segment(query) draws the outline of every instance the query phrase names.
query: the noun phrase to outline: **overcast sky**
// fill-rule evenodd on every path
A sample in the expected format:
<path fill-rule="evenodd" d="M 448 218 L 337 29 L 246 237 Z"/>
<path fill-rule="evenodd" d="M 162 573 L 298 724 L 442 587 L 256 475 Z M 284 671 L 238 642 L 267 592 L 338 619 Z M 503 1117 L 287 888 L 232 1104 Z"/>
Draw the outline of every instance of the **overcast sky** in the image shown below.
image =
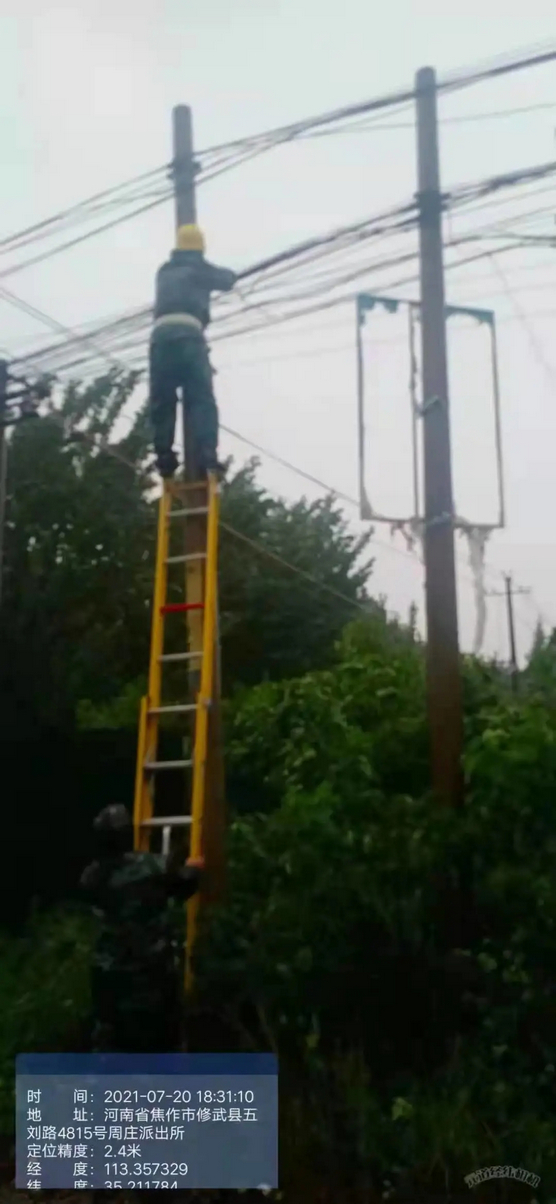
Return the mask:
<path fill-rule="evenodd" d="M 346 0 L 340 5 L 314 0 L 204 0 L 203 5 L 176 0 L 73 0 L 65 6 L 42 0 L 4 0 L 0 22 L 0 160 L 2 167 L 1 237 L 170 159 L 171 107 L 180 101 L 193 107 L 196 147 L 203 148 L 410 85 L 419 66 L 433 65 L 440 74 L 552 38 L 556 25 L 549 0 L 534 0 L 511 13 L 507 2 L 470 0 L 456 7 L 429 0 L 372 5 L 366 0 Z M 532 596 L 516 598 L 520 651 L 527 650 L 538 613 L 556 624 L 556 455 L 556 251 L 514 252 L 448 273 L 447 294 L 450 302 L 492 308 L 497 312 L 507 498 L 507 531 L 493 536 L 487 549 L 488 589 L 502 589 L 501 571 L 512 571 L 517 585 L 531 587 Z M 282 147 L 203 186 L 197 198 L 211 259 L 238 269 L 286 245 L 410 199 L 416 188 L 413 116 L 410 108 L 363 132 L 329 136 Z M 353 308 L 347 305 L 267 333 L 243 336 L 214 346 L 222 422 L 349 496 L 357 496 Z M 446 187 L 555 158 L 556 64 L 464 90 L 441 100 L 442 183 Z M 152 301 L 153 274 L 172 242 L 173 210 L 168 206 L 7 280 L 14 292 L 70 327 Z M 403 315 L 371 317 L 366 331 L 368 491 L 376 511 L 407 515 L 411 510 L 407 320 Z M 490 367 L 485 327 L 457 321 L 449 338 L 456 512 L 479 523 L 496 520 L 496 503 Z M 387 527 L 376 527 L 374 590 L 387 595 L 390 608 L 405 616 L 413 599 L 422 613 L 422 567 Z M 49 331 L 0 300 L 0 344 L 16 354 L 28 339 L 51 341 Z M 461 645 L 472 645 L 476 611 L 465 543 L 457 538 Z M 545 209 L 528 230 L 555 234 L 556 192 L 549 181 L 520 195 L 515 213 Z M 266 458 L 260 476 L 269 489 L 289 498 L 320 491 Z M 484 651 L 507 656 L 504 602 L 490 599 Z M 221 451 L 243 462 L 249 449 L 225 435 Z M 501 207 L 480 213 L 481 221 L 511 212 Z M 410 283 L 396 295 L 418 298 L 417 284 Z M 346 511 L 358 530 L 355 508 Z M 530 111 L 499 116 L 516 107 Z"/>

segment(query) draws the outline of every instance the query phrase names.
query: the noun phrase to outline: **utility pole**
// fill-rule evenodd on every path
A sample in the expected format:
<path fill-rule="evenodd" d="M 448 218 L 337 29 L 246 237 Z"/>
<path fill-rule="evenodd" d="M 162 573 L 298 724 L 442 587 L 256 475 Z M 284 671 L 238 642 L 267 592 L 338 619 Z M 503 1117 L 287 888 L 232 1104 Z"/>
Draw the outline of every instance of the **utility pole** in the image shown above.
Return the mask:
<path fill-rule="evenodd" d="M 224 847 L 226 824 L 225 788 L 220 699 L 221 684 L 219 646 L 215 646 L 214 693 L 209 720 L 207 759 L 207 790 L 204 814 L 203 849 L 206 867 L 200 903 L 211 903 L 220 898 L 224 890 L 225 868 L 225 852 Z M 197 219 L 195 188 L 196 164 L 194 159 L 192 114 L 189 106 L 179 105 L 174 108 L 172 116 L 173 144 L 173 171 L 176 231 L 181 225 L 195 223 Z M 189 484 L 202 480 L 197 459 L 197 450 L 189 435 L 187 398 L 182 398 L 184 459 L 184 478 Z M 186 522 L 186 553 L 199 555 L 207 550 L 207 515 L 200 514 L 189 517 Z M 186 599 L 188 603 L 203 603 L 205 579 L 203 560 L 198 558 L 186 566 Z M 201 650 L 203 642 L 203 610 L 188 611 L 189 649 Z M 202 509 L 206 504 L 206 487 L 198 490 L 188 490 L 187 507 Z M 195 702 L 200 686 L 200 673 L 197 669 L 190 672 L 190 696 Z"/>
<path fill-rule="evenodd" d="M 179 105 L 174 108 L 172 117 L 173 133 L 173 172 L 174 176 L 176 229 L 185 224 L 194 224 L 196 220 L 196 206 L 195 181 L 196 167 L 193 154 L 193 139 L 192 114 L 189 106 Z"/>
<path fill-rule="evenodd" d="M 505 586 L 507 610 L 511 673 L 512 681 L 512 685 L 515 691 L 517 687 L 517 681 L 518 665 L 517 660 L 513 601 L 512 580 L 511 575 L 505 575 Z"/>
<path fill-rule="evenodd" d="M 462 700 L 459 653 L 448 384 L 442 231 L 442 198 L 440 188 L 436 77 L 432 68 L 423 68 L 416 75 L 416 100 L 420 256 L 424 473 L 425 513 L 424 547 L 426 576 L 427 654 L 427 701 L 432 760 L 432 786 L 440 801 L 453 807 L 462 801 L 463 783 L 461 760 L 463 739 Z"/>
<path fill-rule="evenodd" d="M 183 225 L 196 223 L 196 206 L 195 181 L 196 167 L 193 154 L 193 138 L 192 113 L 189 106 L 180 105 L 173 108 L 172 119 L 173 145 L 173 173 L 175 208 L 175 223 L 176 231 Z M 197 466 L 195 462 L 195 449 L 187 438 L 187 423 L 185 403 L 182 408 L 183 420 L 183 444 L 184 462 L 187 479 L 194 481 L 198 479 Z"/>
<path fill-rule="evenodd" d="M 517 655 L 514 614 L 513 597 L 520 595 L 529 595 L 531 591 L 527 588 L 518 587 L 514 588 L 511 574 L 504 574 L 504 591 L 489 591 L 489 596 L 505 597 L 506 601 L 508 632 L 508 639 L 510 658 L 510 669 L 512 688 L 517 693 L 519 671 Z"/>

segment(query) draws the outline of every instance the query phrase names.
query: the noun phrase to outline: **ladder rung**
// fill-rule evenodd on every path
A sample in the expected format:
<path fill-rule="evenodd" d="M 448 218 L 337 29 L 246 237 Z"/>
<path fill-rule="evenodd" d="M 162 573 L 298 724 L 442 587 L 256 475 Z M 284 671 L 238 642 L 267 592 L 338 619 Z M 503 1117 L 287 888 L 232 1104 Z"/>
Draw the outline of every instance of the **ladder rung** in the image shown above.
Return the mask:
<path fill-rule="evenodd" d="M 205 479 L 195 482 L 185 481 L 178 479 L 174 479 L 167 486 L 170 493 L 174 496 L 179 496 L 182 491 L 203 489 L 206 491 L 208 487 L 208 481 Z"/>
<path fill-rule="evenodd" d="M 193 516 L 208 515 L 208 507 L 197 507 L 189 509 L 183 509 L 171 511 L 169 517 L 172 518 L 185 518 Z"/>
<path fill-rule="evenodd" d="M 197 707 L 197 703 L 192 703 L 190 704 L 169 705 L 151 708 L 148 710 L 148 714 L 151 715 L 178 714 L 196 711 Z"/>
<path fill-rule="evenodd" d="M 189 553 L 176 556 L 168 557 L 165 564 L 179 564 L 197 560 L 206 559 L 206 552 L 196 552 L 192 553 Z"/>
<path fill-rule="evenodd" d="M 141 822 L 141 827 L 164 827 L 185 826 L 191 824 L 192 820 L 192 816 L 170 816 L 158 817 L 158 816 Z"/>
<path fill-rule="evenodd" d="M 166 604 L 160 608 L 160 614 L 181 613 L 194 610 L 204 610 L 204 603 L 199 602 L 197 603 L 178 603 Z"/>
<path fill-rule="evenodd" d="M 173 761 L 153 762 L 145 763 L 144 768 L 145 772 L 164 770 L 169 770 L 182 769 L 192 767 L 194 761 L 190 760 L 171 760 Z"/>
<path fill-rule="evenodd" d="M 159 657 L 159 662 L 181 662 L 202 657 L 202 651 L 190 652 L 170 653 L 164 654 Z"/>

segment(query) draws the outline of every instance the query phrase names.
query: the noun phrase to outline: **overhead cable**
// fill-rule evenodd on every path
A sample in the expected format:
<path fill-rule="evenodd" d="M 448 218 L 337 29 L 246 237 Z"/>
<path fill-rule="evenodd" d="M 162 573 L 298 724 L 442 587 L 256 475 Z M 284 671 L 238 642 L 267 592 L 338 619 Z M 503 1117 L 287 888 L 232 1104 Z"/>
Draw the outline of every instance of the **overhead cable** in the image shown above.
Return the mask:
<path fill-rule="evenodd" d="M 292 140 L 307 131 L 366 114 L 404 105 L 417 99 L 414 88 L 407 88 L 392 93 L 330 111 L 286 125 L 270 129 L 249 137 L 235 140 L 199 153 L 200 155 L 233 147 L 246 147 L 264 139 L 272 145 Z M 454 72 L 437 82 L 438 91 L 453 91 L 480 82 L 520 70 L 548 63 L 556 59 L 556 49 L 552 42 L 549 49 L 541 49 L 502 61 L 498 61 L 479 69 L 475 68 L 465 72 Z"/>
<path fill-rule="evenodd" d="M 85 213 L 99 202 L 120 193 L 127 188 L 152 180 L 164 172 L 165 167 L 159 167 L 120 184 L 104 190 L 74 205 L 24 229 L 0 240 L 0 251 L 16 247 L 31 237 L 47 231 L 50 227 Z"/>

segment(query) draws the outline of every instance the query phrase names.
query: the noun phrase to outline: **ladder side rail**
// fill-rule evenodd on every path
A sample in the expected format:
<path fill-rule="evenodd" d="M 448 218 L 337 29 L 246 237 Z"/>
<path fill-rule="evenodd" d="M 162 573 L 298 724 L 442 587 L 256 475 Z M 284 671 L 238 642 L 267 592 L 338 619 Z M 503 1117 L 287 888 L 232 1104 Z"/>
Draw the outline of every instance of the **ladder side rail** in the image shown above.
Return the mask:
<path fill-rule="evenodd" d="M 220 494 L 216 479 L 212 475 L 209 479 L 209 507 L 205 572 L 205 594 L 201 680 L 196 714 L 192 797 L 190 857 L 194 859 L 202 856 L 203 844 L 203 819 L 205 799 L 209 712 L 211 706 L 214 685 L 215 643 L 217 627 L 218 579 L 218 545 Z M 190 991 L 192 984 L 191 956 L 196 934 L 199 905 L 199 897 L 197 893 L 187 904 L 186 989 Z"/>
<path fill-rule="evenodd" d="M 165 483 L 159 502 L 155 573 L 151 629 L 148 692 L 141 702 L 134 805 L 134 846 L 136 850 L 149 850 L 149 830 L 142 825 L 153 816 L 154 781 L 148 779 L 145 770 L 145 763 L 156 760 L 158 737 L 158 716 L 149 712 L 160 706 L 161 688 L 162 657 L 164 641 L 164 609 L 167 594 L 169 523 L 172 501 L 171 491 Z"/>

